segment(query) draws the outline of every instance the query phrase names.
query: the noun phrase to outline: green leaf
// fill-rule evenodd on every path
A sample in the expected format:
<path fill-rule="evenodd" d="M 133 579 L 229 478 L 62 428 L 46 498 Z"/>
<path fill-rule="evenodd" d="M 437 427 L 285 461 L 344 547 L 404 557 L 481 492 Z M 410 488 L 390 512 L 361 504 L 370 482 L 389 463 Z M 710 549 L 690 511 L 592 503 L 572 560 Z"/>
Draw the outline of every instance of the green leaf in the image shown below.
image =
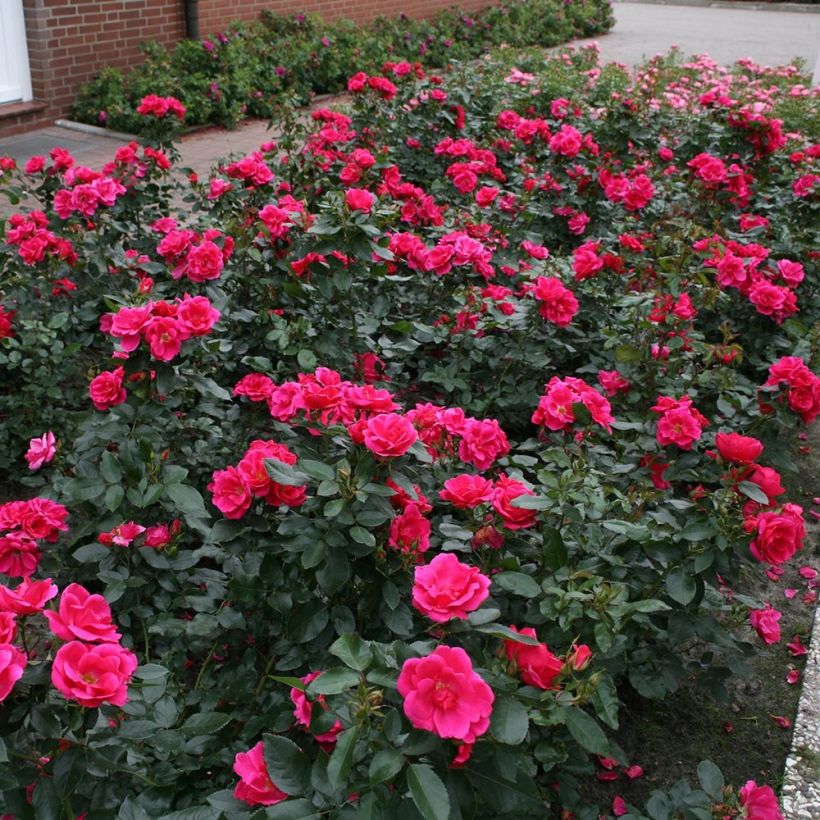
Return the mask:
<path fill-rule="evenodd" d="M 62 813 L 61 801 L 56 791 L 53 781 L 49 778 L 41 777 L 36 782 L 32 797 L 32 803 L 34 810 L 34 816 L 39 820 L 60 820 Z"/>
<path fill-rule="evenodd" d="M 694 522 L 681 530 L 677 535 L 682 539 L 695 542 L 705 540 L 713 536 L 716 532 L 714 525 L 710 522 Z"/>
<path fill-rule="evenodd" d="M 412 764 L 409 768 L 407 774 L 407 780 L 411 796 L 417 807 L 425 820 L 449 820 L 450 814 L 450 800 L 446 787 L 430 766 L 423 764 Z"/>
<path fill-rule="evenodd" d="M 535 638 L 514 631 L 508 627 L 501 624 L 481 624 L 473 627 L 474 631 L 480 632 L 504 640 L 510 640 L 515 642 L 533 646 L 537 646 L 540 642 Z"/>
<path fill-rule="evenodd" d="M 355 633 L 344 633 L 329 647 L 329 651 L 349 667 L 361 672 L 365 671 L 373 660 L 373 653 L 369 646 Z"/>
<path fill-rule="evenodd" d="M 217 820 L 222 815 L 214 807 L 198 806 L 171 812 L 162 815 L 163 820 Z"/>
<path fill-rule="evenodd" d="M 217 384 L 213 379 L 194 373 L 189 376 L 190 380 L 193 385 L 202 396 L 207 399 L 218 399 L 222 401 L 232 401 L 231 395 L 228 391 Z"/>
<path fill-rule="evenodd" d="M 145 681 L 157 681 L 166 677 L 169 675 L 169 670 L 158 664 L 149 663 L 137 667 L 134 674 L 137 679 Z"/>
<path fill-rule="evenodd" d="M 498 697 L 494 703 L 491 717 L 490 732 L 495 739 L 502 743 L 510 745 L 517 745 L 523 743 L 527 735 L 529 726 L 529 718 L 527 710 L 519 701 L 509 697 Z"/>
<path fill-rule="evenodd" d="M 283 791 L 290 795 L 304 795 L 310 793 L 310 761 L 299 746 L 289 739 L 278 735 L 264 734 L 264 757 L 269 776 L 274 783 Z"/>
<path fill-rule="evenodd" d="M 121 737 L 136 740 L 143 740 L 153 736 L 160 728 L 158 724 L 151 720 L 127 720 L 122 723 L 118 731 L 118 736 Z"/>
<path fill-rule="evenodd" d="M 121 481 L 122 473 L 119 463 L 116 457 L 112 452 L 106 450 L 101 454 L 100 465 L 100 470 L 101 474 L 107 483 L 112 484 L 117 484 Z"/>
<path fill-rule="evenodd" d="M 279 484 L 287 486 L 300 486 L 306 484 L 308 480 L 308 475 L 298 470 L 292 465 L 287 464 L 275 458 L 265 458 L 264 463 L 265 469 L 270 479 Z"/>
<path fill-rule="evenodd" d="M 419 439 L 411 445 L 408 452 L 413 454 L 417 459 L 419 461 L 426 464 L 432 463 L 433 459 L 423 443 Z"/>
<path fill-rule="evenodd" d="M 530 576 L 520 572 L 503 572 L 493 576 L 493 583 L 498 585 L 500 588 L 526 598 L 533 598 L 541 595 L 542 591 L 540 585 Z"/>
<path fill-rule="evenodd" d="M 375 538 L 370 532 L 361 526 L 356 525 L 349 528 L 349 534 L 354 541 L 365 546 L 371 547 L 375 546 Z"/>
<path fill-rule="evenodd" d="M 712 762 L 708 760 L 701 761 L 697 768 L 698 779 L 703 790 L 713 799 L 717 801 L 722 800 L 722 792 L 725 782 L 724 777 L 720 769 Z"/>
<path fill-rule="evenodd" d="M 604 672 L 604 677 L 599 679 L 597 686 L 590 699 L 590 702 L 594 708 L 598 717 L 613 729 L 617 730 L 619 726 L 618 714 L 619 710 L 619 703 L 616 690 L 614 684 L 610 678 Z"/>
<path fill-rule="evenodd" d="M 0 740 L 0 763 L 5 763 L 9 762 L 8 755 L 5 743 L 1 737 Z"/>
<path fill-rule="evenodd" d="M 301 369 L 307 371 L 314 370 L 318 361 L 315 354 L 308 349 L 300 349 L 297 354 L 297 361 Z"/>
<path fill-rule="evenodd" d="M 263 816 L 269 820 L 318 820 L 321 816 L 309 800 L 305 799 L 299 799 L 297 800 L 288 800 L 266 808 Z"/>
<path fill-rule="evenodd" d="M 344 509 L 345 503 L 343 499 L 332 499 L 326 503 L 323 509 L 323 516 L 326 518 L 333 518 L 339 515 L 342 511 Z"/>
<path fill-rule="evenodd" d="M 124 488 L 119 485 L 112 485 L 107 488 L 104 500 L 105 507 L 108 511 L 113 512 L 119 508 L 124 498 L 125 494 Z"/>
<path fill-rule="evenodd" d="M 203 735 L 212 734 L 220 730 L 231 721 L 231 717 L 228 713 L 213 712 L 196 714 L 187 719 L 181 728 L 181 731 L 189 735 Z"/>
<path fill-rule="evenodd" d="M 651 613 L 671 610 L 670 606 L 664 602 L 657 599 L 648 599 L 638 601 L 630 602 L 624 605 L 624 612 L 630 612 Z"/>
<path fill-rule="evenodd" d="M 672 599 L 684 606 L 690 603 L 695 598 L 697 591 L 697 584 L 694 576 L 684 567 L 676 567 L 671 570 L 667 576 L 665 584 L 667 592 Z"/>
<path fill-rule="evenodd" d="M 737 485 L 737 489 L 747 497 L 756 502 L 764 505 L 768 505 L 769 501 L 768 497 L 765 492 L 761 489 L 759 485 L 749 481 L 742 481 Z"/>
<path fill-rule="evenodd" d="M 520 495 L 510 501 L 511 506 L 518 508 L 529 510 L 544 510 L 552 508 L 556 503 L 549 498 L 542 496 Z"/>
<path fill-rule="evenodd" d="M 640 361 L 642 357 L 641 351 L 632 345 L 623 344 L 616 347 L 614 352 L 615 358 L 618 363 L 632 363 Z"/>
<path fill-rule="evenodd" d="M 72 501 L 77 502 L 93 500 L 102 495 L 106 488 L 104 482 L 97 478 L 85 477 L 80 477 L 69 480 L 65 485 L 64 492 L 67 498 Z"/>
<path fill-rule="evenodd" d="M 86 773 L 87 765 L 85 750 L 79 746 L 65 750 L 57 759 L 54 765 L 53 774 L 55 788 L 59 795 L 65 797 L 74 792 Z"/>
<path fill-rule="evenodd" d="M 362 678 L 359 673 L 344 667 L 334 667 L 325 671 L 311 682 L 307 689 L 308 694 L 314 696 L 322 694 L 338 694 L 360 683 Z"/>
<path fill-rule="evenodd" d="M 202 495 L 194 488 L 188 485 L 177 483 L 165 485 L 165 494 L 181 513 L 186 516 L 190 516 L 196 518 L 209 518 L 210 516 L 205 507 Z"/>
<path fill-rule="evenodd" d="M 334 468 L 322 462 L 306 459 L 300 459 L 298 463 L 301 470 L 311 478 L 321 481 L 333 481 L 335 478 L 335 472 Z"/>
<path fill-rule="evenodd" d="M 337 738 L 336 745 L 327 764 L 327 774 L 329 782 L 334 789 L 339 788 L 345 781 L 352 767 L 354 751 L 359 729 L 354 726 L 343 731 Z"/>
<path fill-rule="evenodd" d="M 587 751 L 596 754 L 607 755 L 609 751 L 609 743 L 606 736 L 601 728 L 592 716 L 577 707 L 569 707 L 566 711 L 566 725 L 574 739 Z"/>
<path fill-rule="evenodd" d="M 81 563 L 97 562 L 110 553 L 111 549 L 99 543 L 91 543 L 83 546 L 74 551 L 73 555 L 74 559 Z"/>
<path fill-rule="evenodd" d="M 403 767 L 406 761 L 403 755 L 393 749 L 385 749 L 377 752 L 372 759 L 369 768 L 369 778 L 371 786 L 384 781 L 393 779 Z"/>
<path fill-rule="evenodd" d="M 568 552 L 562 536 L 559 530 L 550 526 L 541 527 L 544 546 L 543 552 L 544 562 L 548 568 L 556 571 L 566 566 L 568 559 Z"/>

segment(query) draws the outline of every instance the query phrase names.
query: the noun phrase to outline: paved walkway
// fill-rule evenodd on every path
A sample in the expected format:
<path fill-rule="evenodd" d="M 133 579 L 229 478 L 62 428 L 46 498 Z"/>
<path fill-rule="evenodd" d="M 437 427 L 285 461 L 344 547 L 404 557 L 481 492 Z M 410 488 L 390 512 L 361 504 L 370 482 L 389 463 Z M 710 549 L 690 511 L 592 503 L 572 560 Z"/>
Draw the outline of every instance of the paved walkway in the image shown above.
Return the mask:
<path fill-rule="evenodd" d="M 708 53 L 720 63 L 729 63 L 747 56 L 762 64 L 784 64 L 799 56 L 805 60 L 809 70 L 814 64 L 820 44 L 820 13 L 763 9 L 714 7 L 692 0 L 693 5 L 675 5 L 662 2 L 614 2 L 616 24 L 612 32 L 598 38 L 603 61 L 618 61 L 632 66 L 677 44 L 685 54 Z M 46 154 L 53 146 L 60 145 L 70 150 L 81 164 L 97 169 L 110 160 L 121 141 L 55 127 L 51 127 L 16 137 L 0 138 L 0 155 L 11 155 L 22 165 L 31 155 Z M 247 154 L 272 137 L 265 121 L 247 121 L 234 131 L 207 129 L 184 138 L 178 145 L 182 155 L 182 163 L 204 177 L 217 160 L 229 154 Z M 0 199 L 0 216 L 4 215 L 5 202 Z"/>

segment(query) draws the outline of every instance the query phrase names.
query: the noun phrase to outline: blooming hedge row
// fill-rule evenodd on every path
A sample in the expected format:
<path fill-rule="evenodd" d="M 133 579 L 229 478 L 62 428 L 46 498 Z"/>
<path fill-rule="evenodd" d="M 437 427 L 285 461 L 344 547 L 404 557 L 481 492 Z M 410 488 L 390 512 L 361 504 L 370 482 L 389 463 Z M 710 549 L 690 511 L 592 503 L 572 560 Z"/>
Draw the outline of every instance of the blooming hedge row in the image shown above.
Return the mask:
<path fill-rule="evenodd" d="M 174 175 L 172 145 L 126 146 L 100 171 L 83 167 L 61 148 L 18 169 L 3 159 L 0 191 L 37 197 L 41 208 L 12 216 L 3 227 L 0 361 L 10 391 L 0 398 L 7 503 L 0 505 L 0 752 L 14 762 L 0 770 L 0 806 L 14 817 L 417 817 L 600 817 L 601 808 L 583 803 L 581 785 L 600 766 L 641 775 L 612 740 L 627 692 L 662 699 L 693 675 L 717 695 L 760 640 L 780 641 L 776 609 L 732 590 L 742 571 L 777 574 L 805 545 L 804 510 L 787 499 L 780 475 L 793 469 L 794 433 L 820 413 L 820 379 L 810 368 L 817 351 L 817 256 L 810 243 L 817 215 L 820 149 L 799 132 L 818 104 L 795 70 L 656 59 L 632 77 L 586 50 L 549 58 L 521 55 L 515 66 L 488 61 L 441 78 L 406 62 L 350 77 L 351 111 L 319 110 L 249 156 L 222 162 L 204 179 Z M 707 762 L 699 770 L 700 787 L 657 792 L 643 809 L 615 800 L 614 815 L 651 818 L 779 817 L 774 793 L 751 781 L 737 791 Z M 154 94 L 141 103 L 155 133 L 174 132 L 177 102 Z"/>
<path fill-rule="evenodd" d="M 125 73 L 109 66 L 81 89 L 71 115 L 80 121 L 133 133 L 145 133 L 146 123 L 138 110 L 141 99 L 150 94 L 173 94 L 188 108 L 186 122 L 188 126 L 210 123 L 233 127 L 246 116 L 272 117 L 285 98 L 307 101 L 311 93 L 333 93 L 344 89 L 347 78 L 359 68 L 376 73 L 384 61 L 420 61 L 427 66 L 445 66 L 453 61 L 474 59 L 494 46 L 553 46 L 575 38 L 605 33 L 614 24 L 609 0 L 501 0 L 469 15 L 455 6 L 424 20 L 380 17 L 362 26 L 343 19 L 328 24 L 317 17 L 303 14 L 286 16 L 265 12 L 259 24 L 235 24 L 227 30 L 200 40 L 182 40 L 172 50 L 154 43 L 145 46 L 145 63 Z"/>

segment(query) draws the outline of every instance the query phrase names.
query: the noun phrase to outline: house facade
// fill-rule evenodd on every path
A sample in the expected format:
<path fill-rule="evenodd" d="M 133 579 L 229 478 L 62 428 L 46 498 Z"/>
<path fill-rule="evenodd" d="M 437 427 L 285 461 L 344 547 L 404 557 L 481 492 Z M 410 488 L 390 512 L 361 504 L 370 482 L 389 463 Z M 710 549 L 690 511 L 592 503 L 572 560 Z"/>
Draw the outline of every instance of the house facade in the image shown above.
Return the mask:
<path fill-rule="evenodd" d="M 426 16 L 453 5 L 452 0 L 262 0 L 78 0 L 0 0 L 0 137 L 45 126 L 68 114 L 77 89 L 105 65 L 129 68 L 141 60 L 140 44 L 148 39 L 170 45 L 188 36 L 197 37 L 215 33 L 237 20 L 252 21 L 266 8 L 278 13 L 317 13 L 329 20 L 342 17 L 364 22 L 380 15 Z M 492 0 L 459 0 L 458 5 L 466 10 L 477 10 Z"/>

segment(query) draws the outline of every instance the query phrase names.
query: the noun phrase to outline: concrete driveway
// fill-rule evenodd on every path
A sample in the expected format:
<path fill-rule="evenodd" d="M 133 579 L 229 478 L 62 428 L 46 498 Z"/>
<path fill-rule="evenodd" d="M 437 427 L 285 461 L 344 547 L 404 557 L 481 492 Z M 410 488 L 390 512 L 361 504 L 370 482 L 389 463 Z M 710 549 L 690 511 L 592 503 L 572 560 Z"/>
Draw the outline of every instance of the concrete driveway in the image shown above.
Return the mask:
<path fill-rule="evenodd" d="M 761 65 L 777 65 L 789 63 L 796 57 L 804 58 L 809 74 L 815 65 L 820 47 L 820 5 L 811 10 L 783 10 L 783 6 L 773 5 L 762 7 L 755 4 L 735 3 L 684 5 L 649 2 L 614 2 L 613 7 L 616 23 L 609 34 L 594 39 L 600 44 L 602 62 L 617 61 L 633 66 L 660 52 L 667 52 L 672 45 L 678 45 L 686 55 L 707 53 L 719 64 L 729 64 L 741 58 L 750 57 Z M 584 44 L 593 40 L 577 41 Z"/>

